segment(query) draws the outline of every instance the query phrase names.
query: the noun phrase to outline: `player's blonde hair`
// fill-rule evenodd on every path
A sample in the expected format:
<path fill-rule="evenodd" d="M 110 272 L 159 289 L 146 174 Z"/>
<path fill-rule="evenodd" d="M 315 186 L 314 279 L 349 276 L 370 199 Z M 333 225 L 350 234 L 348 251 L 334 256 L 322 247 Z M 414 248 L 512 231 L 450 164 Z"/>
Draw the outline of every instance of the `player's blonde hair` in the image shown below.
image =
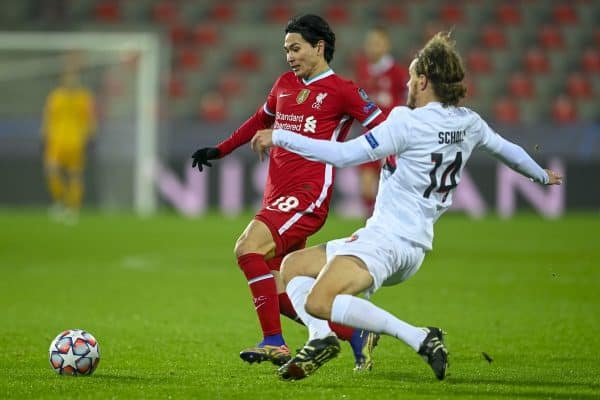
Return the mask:
<path fill-rule="evenodd" d="M 460 56 L 458 52 L 455 48 L 455 42 L 450 36 L 450 32 L 438 32 L 434 37 L 430 39 L 422 49 L 417 53 L 416 60 L 415 71 L 417 75 L 425 75 L 432 84 L 434 92 L 444 106 L 452 105 L 456 106 L 466 93 L 466 88 L 462 82 L 465 75 L 463 64 Z"/>

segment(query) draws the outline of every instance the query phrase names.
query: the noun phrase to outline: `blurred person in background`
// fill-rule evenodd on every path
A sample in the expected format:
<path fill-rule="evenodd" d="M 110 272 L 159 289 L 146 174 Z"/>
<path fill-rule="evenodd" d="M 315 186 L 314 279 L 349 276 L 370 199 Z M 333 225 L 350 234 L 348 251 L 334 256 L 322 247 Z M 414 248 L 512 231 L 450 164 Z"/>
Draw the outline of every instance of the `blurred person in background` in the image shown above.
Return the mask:
<path fill-rule="evenodd" d="M 406 99 L 406 83 L 408 76 L 404 68 L 399 65 L 391 54 L 391 44 L 388 31 L 382 26 L 374 26 L 366 34 L 363 46 L 364 56 L 358 58 L 356 65 L 356 83 L 366 91 L 380 108 L 387 117 L 393 107 L 404 104 Z M 361 196 L 367 218 L 372 214 L 378 187 L 379 175 L 382 164 L 381 159 L 363 164 L 358 167 Z"/>
<path fill-rule="evenodd" d="M 94 96 L 91 91 L 82 85 L 79 79 L 79 60 L 77 54 L 67 54 L 66 59 L 66 67 L 61 78 L 61 83 L 49 94 L 44 107 L 43 123 L 41 128 L 44 151 L 43 160 L 47 183 L 53 203 L 50 209 L 51 218 L 70 224 L 77 223 L 84 192 L 83 175 L 84 171 L 87 145 L 96 130 L 96 122 L 94 101 Z"/>
<path fill-rule="evenodd" d="M 263 208 L 257 213 L 236 242 L 234 253 L 247 280 L 263 334 L 263 340 L 255 346 L 242 351 L 239 356 L 248 363 L 268 361 L 280 366 L 290 359 L 290 353 L 282 334 L 280 312 L 293 320 L 299 321 L 282 283 L 279 270 L 282 259 L 288 253 L 305 247 L 307 238 L 319 230 L 325 222 L 328 214 L 335 172 L 332 166 L 309 161 L 284 149 L 274 149 L 271 155 L 267 180 L 263 198 Z M 198 149 L 193 155 L 193 167 L 211 166 L 210 160 L 223 158 L 241 146 L 247 144 L 258 130 L 270 127 L 285 128 L 302 135 L 334 141 L 344 141 L 355 118 L 365 127 L 371 128 L 384 121 L 384 115 L 374 102 L 369 99 L 365 92 L 350 81 L 342 79 L 329 66 L 335 50 L 335 35 L 326 21 L 319 16 L 307 14 L 291 19 L 286 26 L 283 46 L 290 69 L 276 80 L 264 104 L 228 138 L 216 146 Z M 356 370 L 370 369 L 372 365 L 371 352 L 379 337 L 373 333 L 341 326 L 332 326 L 338 337 L 349 341 L 353 349 Z"/>

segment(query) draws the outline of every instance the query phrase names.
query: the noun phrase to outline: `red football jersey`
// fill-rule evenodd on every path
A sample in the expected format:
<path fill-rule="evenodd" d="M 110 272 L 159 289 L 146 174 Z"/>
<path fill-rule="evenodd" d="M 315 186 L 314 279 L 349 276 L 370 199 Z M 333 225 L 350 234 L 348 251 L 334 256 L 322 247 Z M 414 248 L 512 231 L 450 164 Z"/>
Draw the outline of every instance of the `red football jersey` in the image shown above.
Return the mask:
<path fill-rule="evenodd" d="M 386 116 L 390 113 L 393 108 L 399 105 L 404 105 L 406 101 L 407 91 L 406 85 L 409 77 L 407 70 L 396 62 L 391 55 L 386 55 L 378 62 L 374 64 L 370 64 L 364 56 L 359 58 L 356 65 L 356 83 L 368 92 L 371 97 L 381 109 Z M 371 169 L 378 172 L 382 164 L 378 161 L 362 164 L 360 167 L 364 169 Z"/>
<path fill-rule="evenodd" d="M 382 58 L 377 64 L 369 64 L 366 59 L 362 58 L 358 60 L 356 71 L 356 83 L 368 92 L 371 97 L 387 116 L 393 107 L 405 104 L 406 100 L 408 73 L 405 68 L 396 63 L 392 57 L 388 55 Z"/>
<path fill-rule="evenodd" d="M 290 71 L 281 75 L 274 84 L 263 107 L 259 110 L 227 139 L 217 146 L 222 157 L 249 141 L 257 130 L 269 127 L 285 129 L 314 138 L 341 141 L 345 140 L 352 122 L 355 118 L 365 127 L 370 129 L 385 119 L 382 112 L 375 103 L 368 98 L 366 93 L 352 82 L 341 78 L 329 70 L 309 80 L 298 78 Z M 326 214 L 329 206 L 334 178 L 334 168 L 330 165 L 307 160 L 282 148 L 275 147 L 271 149 L 269 169 L 263 200 L 265 207 L 280 197 L 299 191 L 309 194 L 313 199 L 311 209 L 305 211 L 312 212 L 318 208 Z"/>

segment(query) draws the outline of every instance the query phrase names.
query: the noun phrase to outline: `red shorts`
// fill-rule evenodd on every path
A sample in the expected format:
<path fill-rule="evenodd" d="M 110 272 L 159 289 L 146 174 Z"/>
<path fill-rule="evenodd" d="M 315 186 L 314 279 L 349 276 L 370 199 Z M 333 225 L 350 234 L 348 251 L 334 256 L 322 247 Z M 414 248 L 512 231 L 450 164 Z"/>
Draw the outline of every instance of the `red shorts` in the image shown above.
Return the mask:
<path fill-rule="evenodd" d="M 255 219 L 264 223 L 269 229 L 275 242 L 276 246 L 274 258 L 282 257 L 294 251 L 304 248 L 308 237 L 318 231 L 324 225 L 327 215 L 327 209 L 320 208 L 316 208 L 312 212 L 307 210 L 313 203 L 311 198 L 305 192 L 296 196 L 292 195 L 288 196 L 282 196 L 270 204 L 264 207 L 256 214 Z"/>
<path fill-rule="evenodd" d="M 371 170 L 377 173 L 377 175 L 380 171 L 381 167 L 381 163 L 380 159 L 375 161 L 369 162 L 362 164 L 361 164 L 357 167 L 361 170 Z"/>

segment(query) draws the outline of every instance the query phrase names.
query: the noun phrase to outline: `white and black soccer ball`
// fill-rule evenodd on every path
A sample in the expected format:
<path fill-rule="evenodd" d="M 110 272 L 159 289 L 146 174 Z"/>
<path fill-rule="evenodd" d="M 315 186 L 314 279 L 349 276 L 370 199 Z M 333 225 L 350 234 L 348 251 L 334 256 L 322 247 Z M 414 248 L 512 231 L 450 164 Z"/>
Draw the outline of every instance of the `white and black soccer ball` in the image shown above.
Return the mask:
<path fill-rule="evenodd" d="M 79 329 L 72 329 L 60 333 L 52 342 L 49 349 L 49 361 L 54 371 L 59 374 L 75 376 L 84 375 L 91 375 L 96 368 L 100 360 L 100 353 L 98 341 L 87 331 Z"/>

